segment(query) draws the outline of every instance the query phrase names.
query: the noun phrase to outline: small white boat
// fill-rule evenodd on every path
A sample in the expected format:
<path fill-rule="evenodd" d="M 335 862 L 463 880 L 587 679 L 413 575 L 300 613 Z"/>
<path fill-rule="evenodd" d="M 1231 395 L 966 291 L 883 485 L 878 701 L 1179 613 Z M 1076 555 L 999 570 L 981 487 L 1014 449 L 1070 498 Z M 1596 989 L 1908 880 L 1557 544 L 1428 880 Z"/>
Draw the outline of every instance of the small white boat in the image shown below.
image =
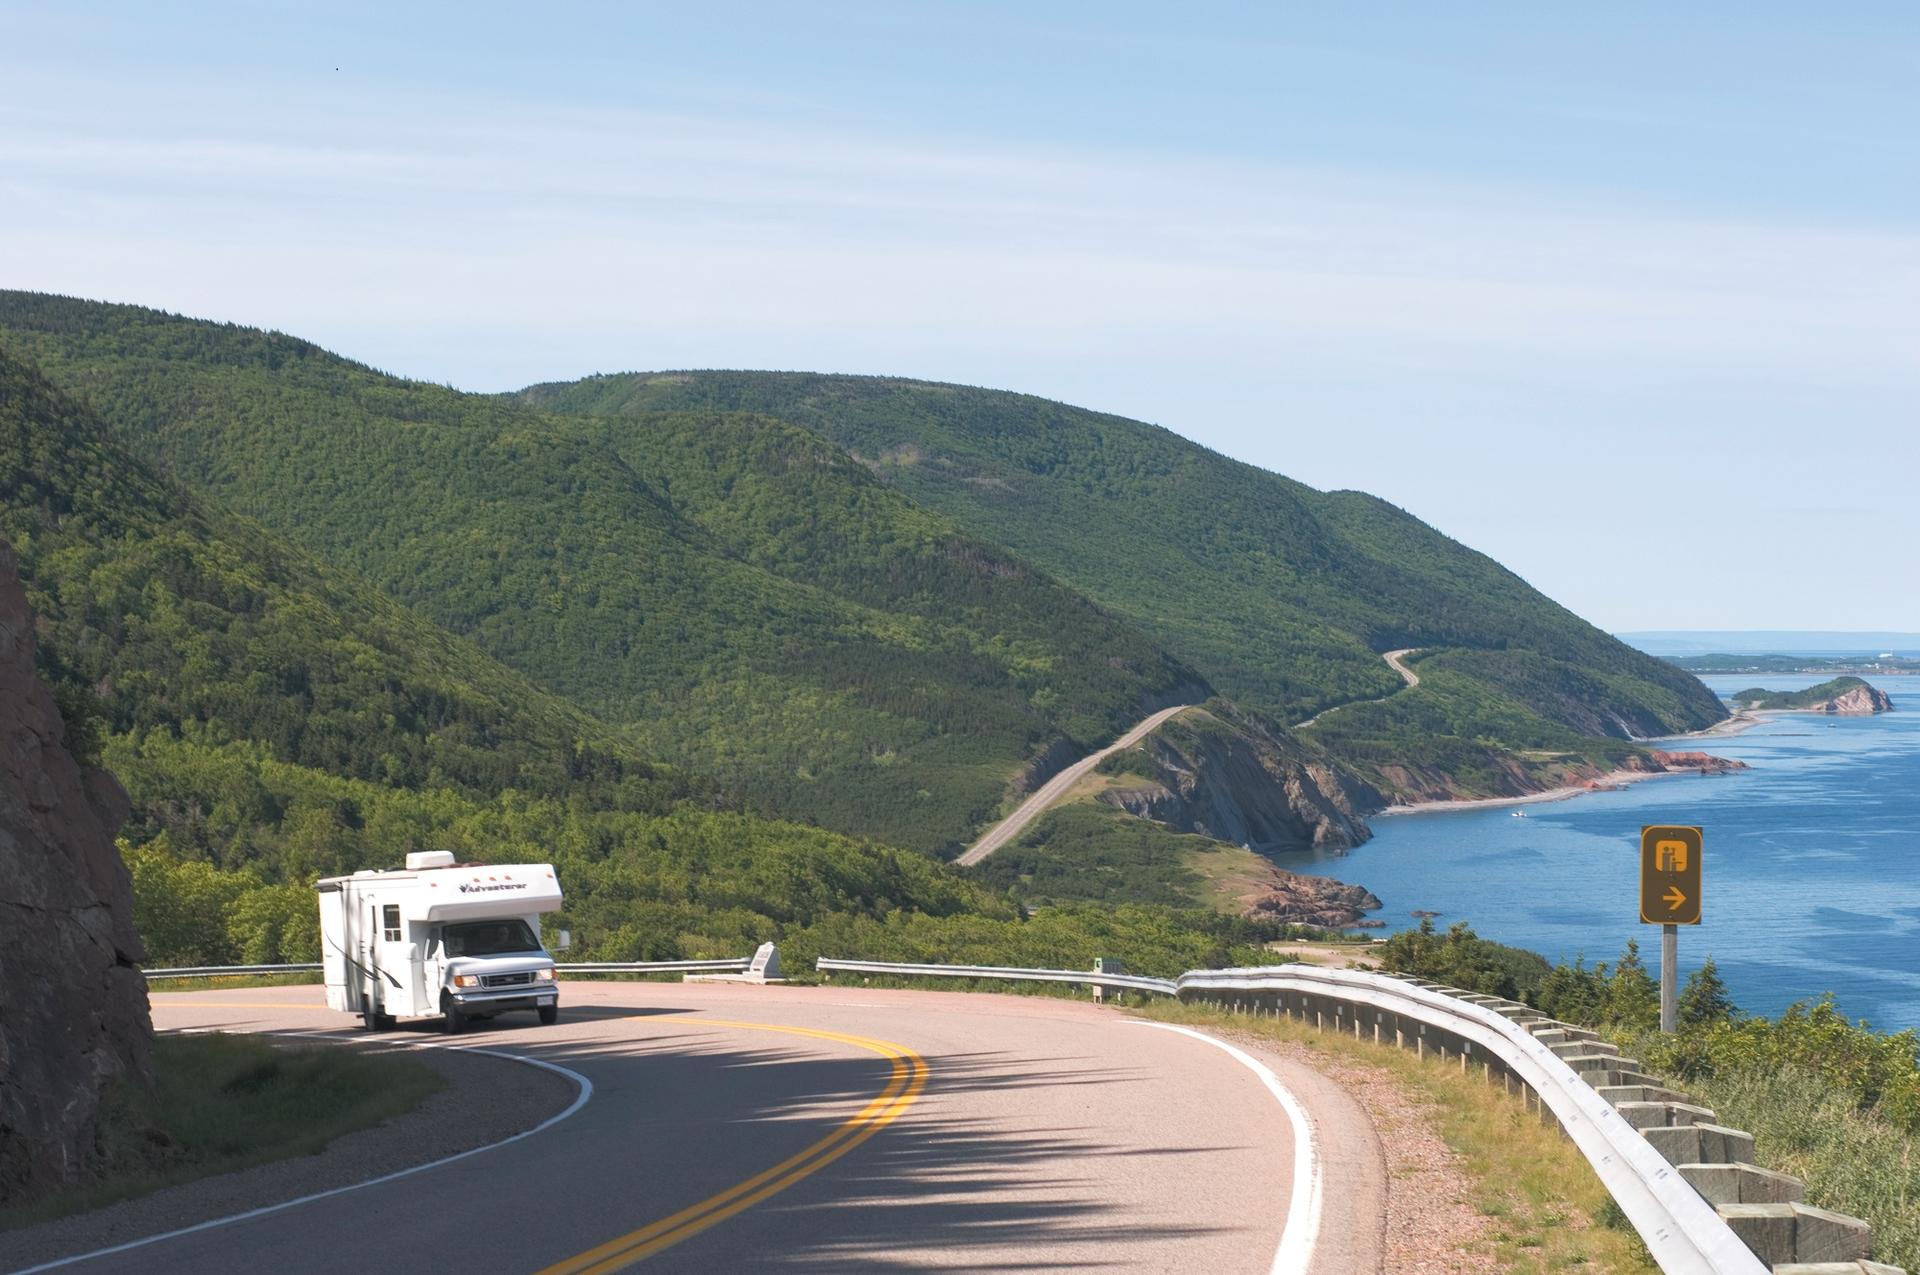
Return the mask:
<path fill-rule="evenodd" d="M 1527 817 L 1524 811 L 1516 810 L 1511 812 L 1512 817 L 1519 818 L 1523 818 Z"/>

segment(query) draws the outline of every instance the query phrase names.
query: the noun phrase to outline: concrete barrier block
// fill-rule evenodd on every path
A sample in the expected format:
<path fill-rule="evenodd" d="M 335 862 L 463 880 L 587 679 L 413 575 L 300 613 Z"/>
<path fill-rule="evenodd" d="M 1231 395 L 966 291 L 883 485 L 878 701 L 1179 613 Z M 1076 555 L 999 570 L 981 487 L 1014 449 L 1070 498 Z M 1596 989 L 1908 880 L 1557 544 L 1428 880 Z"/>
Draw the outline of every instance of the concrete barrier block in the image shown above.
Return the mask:
<path fill-rule="evenodd" d="M 1716 1210 L 1760 1260 L 1771 1266 L 1794 1264 L 1857 1263 L 1867 1259 L 1871 1232 L 1866 1222 L 1796 1202 L 1719 1204 Z"/>
<path fill-rule="evenodd" d="M 1797 1219 L 1790 1204 L 1729 1204 L 1717 1206 L 1717 1211 L 1738 1237 L 1759 1260 L 1770 1267 L 1795 1261 L 1795 1235 Z"/>
<path fill-rule="evenodd" d="M 1906 1275 L 1904 1269 L 1865 1260 L 1853 1262 L 1792 1263 L 1777 1265 L 1773 1268 L 1773 1275 Z"/>
<path fill-rule="evenodd" d="M 1616 1054 L 1582 1052 L 1569 1055 L 1561 1054 L 1563 1061 L 1577 1073 L 1582 1073 L 1628 1069 L 1638 1069 L 1638 1060 L 1623 1058 Z"/>
<path fill-rule="evenodd" d="M 1767 1203 L 1792 1203 L 1804 1200 L 1805 1184 L 1793 1177 L 1746 1163 L 1683 1163 L 1675 1166 L 1679 1173 L 1711 1204 Z"/>
<path fill-rule="evenodd" d="M 1655 1150 L 1671 1164 L 1678 1165 L 1708 1162 L 1702 1154 L 1704 1140 L 1700 1131 L 1703 1126 L 1681 1125 L 1652 1127 L 1641 1130 L 1642 1135 Z M 1639 1087 L 1624 1087 L 1630 1092 L 1637 1092 Z M 1628 1101 L 1646 1101 L 1641 1099 L 1631 1099 Z M 1616 1107 L 1621 1103 L 1615 1100 Z"/>
<path fill-rule="evenodd" d="M 1603 1099 L 1616 1106 L 1625 1102 L 1688 1102 L 1688 1094 L 1661 1086 L 1635 1084 L 1631 1085 L 1618 1085 L 1596 1086 L 1596 1090 Z M 1688 1162 L 1713 1162 L 1706 1157 L 1694 1156 L 1688 1158 Z"/>
<path fill-rule="evenodd" d="M 1619 1056 L 1617 1047 L 1607 1043 L 1588 1041 L 1562 1041 L 1548 1043 L 1549 1051 L 1564 1059 L 1576 1057 L 1604 1055 Z"/>
<path fill-rule="evenodd" d="M 1640 1130 L 1679 1125 L 1713 1124 L 1717 1114 L 1710 1109 L 1683 1102 L 1630 1102 L 1616 1104 L 1615 1109 L 1634 1128 Z"/>
<path fill-rule="evenodd" d="M 1754 1138 L 1750 1133 L 1712 1123 L 1700 1123 L 1693 1126 L 1700 1131 L 1701 1139 L 1697 1163 L 1752 1163 L 1754 1159 Z"/>
<path fill-rule="evenodd" d="M 1793 1203 L 1788 1206 L 1795 1211 L 1797 1219 L 1795 1260 L 1803 1262 L 1856 1262 L 1866 1260 L 1870 1254 L 1871 1234 L 1869 1225 L 1863 1220 L 1835 1213 L 1802 1203 Z"/>

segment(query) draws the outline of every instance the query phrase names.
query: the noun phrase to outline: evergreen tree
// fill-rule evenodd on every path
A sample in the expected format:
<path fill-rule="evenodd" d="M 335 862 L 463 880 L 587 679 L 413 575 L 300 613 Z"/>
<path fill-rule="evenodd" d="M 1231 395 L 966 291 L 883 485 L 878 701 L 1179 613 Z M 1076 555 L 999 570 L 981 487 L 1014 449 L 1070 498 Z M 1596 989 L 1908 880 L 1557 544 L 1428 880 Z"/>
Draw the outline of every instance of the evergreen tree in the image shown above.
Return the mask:
<path fill-rule="evenodd" d="M 1607 981 L 1604 1017 L 1608 1023 L 1624 1026 L 1647 1028 L 1657 1027 L 1659 1020 L 1659 990 L 1640 957 L 1637 941 L 1629 940 L 1618 964 Z"/>
<path fill-rule="evenodd" d="M 1710 956 L 1701 968 L 1693 972 L 1680 995 L 1678 1003 L 1678 1022 L 1683 1028 L 1731 1021 L 1736 1016 L 1736 1008 L 1729 995 L 1726 985 L 1719 975 L 1716 963 Z"/>

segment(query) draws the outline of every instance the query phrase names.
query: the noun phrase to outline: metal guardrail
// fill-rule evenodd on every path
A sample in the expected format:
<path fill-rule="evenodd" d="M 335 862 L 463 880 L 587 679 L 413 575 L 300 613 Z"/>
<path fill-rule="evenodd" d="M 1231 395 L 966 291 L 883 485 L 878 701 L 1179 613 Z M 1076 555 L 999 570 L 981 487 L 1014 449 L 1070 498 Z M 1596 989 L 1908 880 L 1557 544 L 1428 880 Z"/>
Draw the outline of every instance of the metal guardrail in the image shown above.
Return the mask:
<path fill-rule="evenodd" d="M 556 963 L 556 970 L 564 974 L 733 972 L 748 972 L 752 957 L 709 960 L 638 962 Z M 268 975 L 321 972 L 322 964 L 301 964 L 182 967 L 143 970 L 145 977 L 149 979 Z"/>
<path fill-rule="evenodd" d="M 1175 995 L 1177 986 L 1173 981 L 1097 971 L 1075 971 L 931 964 L 912 964 L 819 958 L 815 967 L 822 972 L 852 972 L 914 977 L 955 977 L 1065 983 Z"/>
<path fill-rule="evenodd" d="M 1765 1275 L 1768 1269 L 1716 1211 L 1639 1132 L 1547 1045 L 1497 1010 L 1391 975 L 1299 965 L 1190 972 L 1173 981 L 1095 972 L 833 960 L 819 959 L 818 969 L 918 977 L 959 977 L 1087 984 L 1174 995 L 1183 999 L 1224 999 L 1240 1003 L 1292 993 L 1335 999 L 1430 1026 L 1484 1051 L 1534 1092 L 1583 1154 L 1667 1275 Z"/>
<path fill-rule="evenodd" d="M 641 962 L 556 963 L 556 970 L 564 974 L 720 972 L 746 972 L 751 964 L 751 957 L 708 960 Z"/>
<path fill-rule="evenodd" d="M 318 963 L 305 964 L 284 964 L 229 966 L 212 966 L 147 969 L 142 971 L 147 979 L 264 975 L 321 972 L 322 966 Z"/>

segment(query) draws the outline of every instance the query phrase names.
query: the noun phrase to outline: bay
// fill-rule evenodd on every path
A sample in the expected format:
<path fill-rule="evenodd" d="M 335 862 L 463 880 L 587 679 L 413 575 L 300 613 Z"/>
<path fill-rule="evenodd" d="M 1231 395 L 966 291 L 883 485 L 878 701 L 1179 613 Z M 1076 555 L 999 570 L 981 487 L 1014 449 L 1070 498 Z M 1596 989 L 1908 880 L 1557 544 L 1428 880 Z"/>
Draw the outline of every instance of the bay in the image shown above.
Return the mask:
<path fill-rule="evenodd" d="M 1340 857 L 1280 856 L 1281 867 L 1363 883 L 1384 901 L 1377 917 L 1392 931 L 1417 925 L 1416 910 L 1437 911 L 1436 926 L 1467 920 L 1481 936 L 1537 951 L 1554 960 L 1615 961 L 1628 940 L 1638 939 L 1647 963 L 1657 969 L 1659 927 L 1638 923 L 1638 829 L 1649 823 L 1699 824 L 1706 830 L 1704 923 L 1681 929 L 1682 976 L 1712 954 L 1742 1009 L 1769 1014 L 1830 991 L 1843 1011 L 1891 1031 L 1920 1025 L 1920 678 L 1877 678 L 1897 711 L 1868 717 L 1774 716 L 1740 735 L 1670 743 L 1744 761 L 1751 769 L 1717 777 L 1680 776 L 1524 807 L 1414 813 L 1376 818 L 1374 840 Z M 1722 697 L 1745 687 L 1800 690 L 1821 678 L 1749 675 L 1702 679 Z"/>

